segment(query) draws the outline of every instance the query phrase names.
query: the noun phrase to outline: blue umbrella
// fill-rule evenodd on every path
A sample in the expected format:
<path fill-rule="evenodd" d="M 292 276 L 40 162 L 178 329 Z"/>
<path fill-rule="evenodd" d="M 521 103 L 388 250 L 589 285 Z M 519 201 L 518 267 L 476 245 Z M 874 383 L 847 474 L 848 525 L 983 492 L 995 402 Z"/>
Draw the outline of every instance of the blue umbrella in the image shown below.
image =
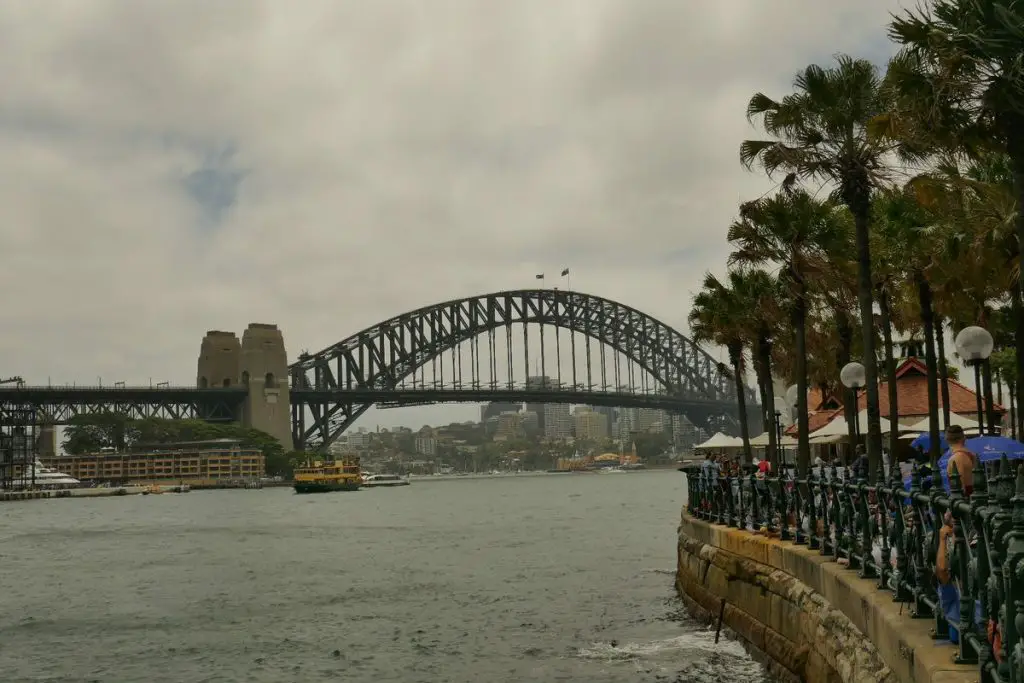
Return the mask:
<path fill-rule="evenodd" d="M 980 436 L 966 440 L 965 445 L 967 449 L 975 453 L 981 462 L 999 461 L 1004 454 L 1010 459 L 1024 459 L 1024 444 L 1011 438 L 999 436 Z M 953 451 L 947 450 L 938 463 L 939 472 L 945 490 L 949 492 L 950 486 L 948 479 L 947 466 Z"/>
<path fill-rule="evenodd" d="M 1000 459 L 1004 454 L 1010 459 L 1024 459 L 1024 443 L 1007 437 L 999 436 L 980 436 L 966 440 L 966 448 L 977 454 L 982 462 L 987 462 Z"/>
<path fill-rule="evenodd" d="M 927 453 L 930 449 L 930 434 L 926 432 L 917 436 L 911 443 L 911 448 L 917 450 L 919 449 Z M 949 447 L 945 439 L 944 435 L 940 431 L 940 451 L 945 452 Z"/>

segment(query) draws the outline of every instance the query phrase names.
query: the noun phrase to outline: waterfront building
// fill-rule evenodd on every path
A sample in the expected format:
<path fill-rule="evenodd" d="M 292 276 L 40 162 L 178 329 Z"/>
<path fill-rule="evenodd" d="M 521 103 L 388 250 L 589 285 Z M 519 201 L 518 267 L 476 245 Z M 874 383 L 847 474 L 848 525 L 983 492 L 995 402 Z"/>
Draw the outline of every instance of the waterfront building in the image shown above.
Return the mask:
<path fill-rule="evenodd" d="M 87 484 L 106 482 L 125 485 L 162 483 L 175 484 L 184 483 L 196 488 L 241 484 L 265 477 L 265 458 L 259 449 L 243 448 L 237 439 L 216 439 L 214 440 L 172 443 L 142 447 L 127 453 L 100 453 L 63 456 L 41 459 L 45 466 L 54 468 Z"/>

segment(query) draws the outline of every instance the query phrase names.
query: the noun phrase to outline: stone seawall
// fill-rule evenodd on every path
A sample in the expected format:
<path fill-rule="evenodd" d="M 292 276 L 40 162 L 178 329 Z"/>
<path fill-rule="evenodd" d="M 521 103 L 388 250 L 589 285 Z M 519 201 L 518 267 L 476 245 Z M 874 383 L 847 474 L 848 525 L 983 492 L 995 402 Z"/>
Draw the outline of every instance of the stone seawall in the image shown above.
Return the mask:
<path fill-rule="evenodd" d="M 754 656 L 766 664 L 773 675 L 782 680 L 816 683 L 961 683 L 977 681 L 977 669 L 951 664 L 952 648 L 939 646 L 928 635 L 931 620 L 913 620 L 892 601 L 891 594 L 877 589 L 876 581 L 857 578 L 856 573 L 838 565 L 814 551 L 753 533 L 710 524 L 684 515 L 679 529 L 677 583 L 679 593 L 694 617 L 716 622 L 724 598 L 724 624 L 744 641 Z"/>

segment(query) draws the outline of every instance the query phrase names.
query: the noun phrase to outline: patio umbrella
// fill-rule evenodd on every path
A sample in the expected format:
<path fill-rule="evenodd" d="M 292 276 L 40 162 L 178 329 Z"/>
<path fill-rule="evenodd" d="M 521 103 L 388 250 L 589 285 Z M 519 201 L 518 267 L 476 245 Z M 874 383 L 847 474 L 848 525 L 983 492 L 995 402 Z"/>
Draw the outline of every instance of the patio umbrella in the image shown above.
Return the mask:
<path fill-rule="evenodd" d="M 981 462 L 986 463 L 1000 460 L 1004 454 L 1010 459 L 1024 459 L 1024 444 L 1011 438 L 999 436 L 981 436 L 965 440 L 965 445 L 967 449 L 975 453 Z M 942 483 L 947 492 L 950 488 L 947 472 L 948 462 L 952 455 L 952 451 L 948 449 L 938 462 L 938 468 Z M 905 479 L 905 486 L 909 488 L 909 477 Z"/>
<path fill-rule="evenodd" d="M 916 450 L 919 449 L 927 453 L 930 449 L 930 434 L 926 432 L 918 435 L 911 443 L 911 448 Z M 943 453 L 949 448 L 944 436 L 940 431 L 940 449 Z"/>

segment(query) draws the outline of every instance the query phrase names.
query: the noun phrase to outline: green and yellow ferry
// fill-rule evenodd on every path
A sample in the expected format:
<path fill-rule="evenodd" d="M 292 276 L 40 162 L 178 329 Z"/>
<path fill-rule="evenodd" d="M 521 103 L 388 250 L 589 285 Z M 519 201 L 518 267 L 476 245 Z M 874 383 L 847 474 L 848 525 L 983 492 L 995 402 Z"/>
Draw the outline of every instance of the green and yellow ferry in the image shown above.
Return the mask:
<path fill-rule="evenodd" d="M 339 461 L 331 461 L 325 462 L 317 461 L 295 470 L 294 475 L 294 488 L 297 493 L 320 493 L 338 491 L 355 491 L 360 488 L 361 480 L 360 462 L 358 457 L 346 457 Z"/>

